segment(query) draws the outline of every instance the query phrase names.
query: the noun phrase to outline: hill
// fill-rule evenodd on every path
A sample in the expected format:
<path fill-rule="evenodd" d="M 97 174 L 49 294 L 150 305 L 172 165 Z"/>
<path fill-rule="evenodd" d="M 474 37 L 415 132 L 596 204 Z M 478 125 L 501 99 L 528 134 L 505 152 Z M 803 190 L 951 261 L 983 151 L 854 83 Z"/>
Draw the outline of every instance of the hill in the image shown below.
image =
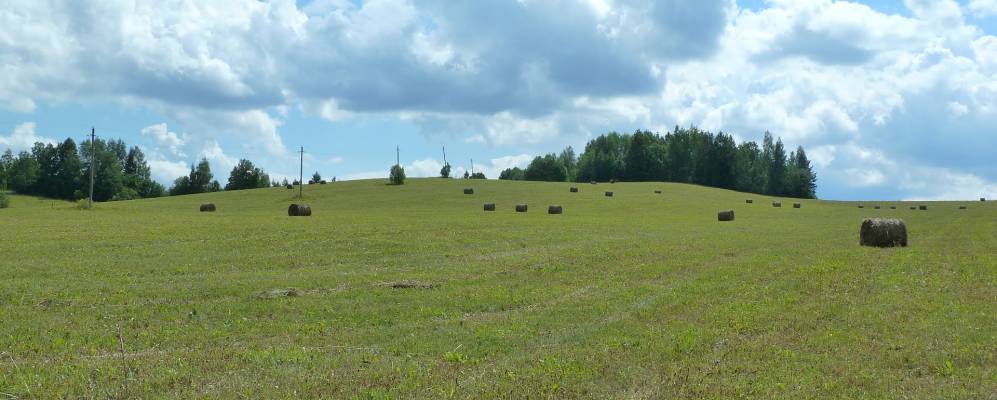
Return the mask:
<path fill-rule="evenodd" d="M 417 398 L 859 398 L 983 398 L 997 393 L 997 205 L 991 202 L 931 202 L 927 211 L 911 211 L 908 203 L 857 203 L 803 200 L 801 209 L 770 206 L 773 198 L 682 184 L 646 183 L 590 184 L 412 179 L 404 186 L 386 186 L 383 180 L 343 182 L 304 188 L 314 216 L 294 219 L 285 213 L 297 191 L 274 188 L 107 203 L 83 212 L 70 203 L 12 196 L 11 208 L 0 210 L 0 392 L 16 397 Z M 880 249 L 857 246 L 861 218 L 894 215 L 907 221 L 911 247 Z M 718 209 L 735 209 L 735 222 L 717 222 Z M 216 213 L 197 212 L 205 201 L 217 204 Z M 564 215 L 547 215 L 549 204 L 563 205 Z M 518 202 L 530 204 L 526 214 L 512 212 Z M 484 202 L 496 202 L 497 212 L 482 212 Z M 474 187 L 474 195 L 462 195 L 462 187 Z"/>

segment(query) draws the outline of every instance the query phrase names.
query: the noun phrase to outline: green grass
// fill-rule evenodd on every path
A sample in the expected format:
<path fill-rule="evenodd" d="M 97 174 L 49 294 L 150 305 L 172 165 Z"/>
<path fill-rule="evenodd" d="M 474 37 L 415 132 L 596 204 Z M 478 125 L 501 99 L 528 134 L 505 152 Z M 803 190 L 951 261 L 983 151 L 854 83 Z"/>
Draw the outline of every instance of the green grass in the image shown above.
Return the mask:
<path fill-rule="evenodd" d="M 0 398 L 610 398 L 995 398 L 997 376 L 997 203 L 931 202 L 928 211 L 910 211 L 905 203 L 871 203 L 803 201 L 803 209 L 793 209 L 790 198 L 774 209 L 768 197 L 678 184 L 578 184 L 581 193 L 568 193 L 570 184 L 412 179 L 401 187 L 368 180 L 306 187 L 306 197 L 315 215 L 305 219 L 285 216 L 295 191 L 278 188 L 102 204 L 83 212 L 75 204 L 15 196 L 0 217 Z M 900 217 L 908 223 L 909 248 L 880 249 L 857 246 L 860 221 L 869 216 Z M 718 209 L 735 209 L 736 222 L 716 222 Z M 217 213 L 198 213 L 201 202 L 216 202 Z M 564 215 L 546 215 L 549 204 L 564 205 Z M 513 213 L 516 202 L 529 202 L 530 213 Z M 482 212 L 484 202 L 497 202 L 498 212 Z M 298 296 L 281 296 L 279 290 L 292 288 Z M 462 195 L 465 186 L 474 186 L 475 195 Z"/>

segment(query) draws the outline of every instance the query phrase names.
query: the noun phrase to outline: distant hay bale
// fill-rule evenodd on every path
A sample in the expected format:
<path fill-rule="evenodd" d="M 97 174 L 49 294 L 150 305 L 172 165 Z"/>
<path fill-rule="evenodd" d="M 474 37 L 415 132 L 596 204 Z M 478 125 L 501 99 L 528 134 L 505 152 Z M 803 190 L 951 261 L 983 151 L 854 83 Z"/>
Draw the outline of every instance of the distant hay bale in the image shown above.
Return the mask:
<path fill-rule="evenodd" d="M 548 209 L 548 214 L 562 214 L 563 210 L 562 206 L 558 205 L 550 205 Z"/>
<path fill-rule="evenodd" d="M 860 246 L 885 247 L 893 247 L 897 246 L 906 247 L 908 244 L 908 238 L 906 226 L 903 220 L 895 219 L 890 219 L 871 218 L 863 220 L 860 231 Z"/>
<path fill-rule="evenodd" d="M 732 221 L 735 219 L 734 212 L 733 210 L 726 210 L 722 211 L 718 211 L 718 221 Z"/>
<path fill-rule="evenodd" d="M 322 185 L 328 184 L 327 183 L 327 181 L 325 180 L 321 180 L 318 182 Z"/>
<path fill-rule="evenodd" d="M 464 188 L 463 190 L 463 194 L 468 195 L 473 195 L 474 193 L 474 189 L 472 188 Z"/>
<path fill-rule="evenodd" d="M 484 206 L 484 211 L 495 211 L 496 209 L 496 205 L 493 203 L 485 203 Z"/>
<path fill-rule="evenodd" d="M 310 206 L 306 204 L 291 204 L 288 210 L 288 216 L 311 216 L 312 212 Z"/>
<path fill-rule="evenodd" d="M 909 206 L 910 210 L 915 210 L 918 208 L 915 206 L 910 206 L 910 208 Z"/>
<path fill-rule="evenodd" d="M 287 184 L 286 187 L 286 189 L 293 189 L 294 187 L 293 185 L 289 184 Z"/>
<path fill-rule="evenodd" d="M 526 204 L 517 204 L 515 207 L 515 211 L 519 213 L 526 213 L 528 210 L 528 205 Z"/>
<path fill-rule="evenodd" d="M 662 190 L 658 189 L 653 192 L 656 194 L 662 194 Z"/>
<path fill-rule="evenodd" d="M 898 208 L 895 206 L 889 206 L 891 207 L 889 208 L 894 210 Z"/>
<path fill-rule="evenodd" d="M 927 206 L 925 205 L 919 205 L 918 208 L 920 210 L 927 210 Z"/>
<path fill-rule="evenodd" d="M 597 181 L 593 180 L 589 182 L 591 183 L 589 184 L 596 185 L 597 183 Z"/>
<path fill-rule="evenodd" d="M 962 205 L 964 206 L 959 206 L 960 211 L 961 210 L 963 210 L 967 209 L 967 206 L 966 206 Z"/>
<path fill-rule="evenodd" d="M 858 205 L 857 207 L 861 209 L 864 208 L 864 205 Z"/>
<path fill-rule="evenodd" d="M 793 208 L 798 209 L 802 208 L 801 207 L 801 203 L 794 203 L 793 206 Z"/>
<path fill-rule="evenodd" d="M 572 193 L 577 193 L 579 191 L 577 187 L 570 187 L 569 191 Z"/>
<path fill-rule="evenodd" d="M 746 204 L 753 204 L 753 199 L 746 199 Z"/>
<path fill-rule="evenodd" d="M 606 197 L 613 197 L 614 193 L 610 191 L 606 191 L 605 194 Z"/>
<path fill-rule="evenodd" d="M 609 183 L 612 184 L 614 184 L 618 182 L 617 179 L 611 179 Z"/>
<path fill-rule="evenodd" d="M 777 208 L 781 208 L 781 202 L 772 202 L 772 206 Z"/>
<path fill-rule="evenodd" d="M 874 206 L 874 209 L 878 209 L 877 210 L 881 208 L 881 207 L 877 205 L 878 206 Z"/>
<path fill-rule="evenodd" d="M 215 204 L 211 203 L 200 204 L 200 212 L 215 212 L 216 208 Z"/>
<path fill-rule="evenodd" d="M 986 200 L 986 198 L 982 197 L 980 199 L 981 202 L 985 202 Z"/>

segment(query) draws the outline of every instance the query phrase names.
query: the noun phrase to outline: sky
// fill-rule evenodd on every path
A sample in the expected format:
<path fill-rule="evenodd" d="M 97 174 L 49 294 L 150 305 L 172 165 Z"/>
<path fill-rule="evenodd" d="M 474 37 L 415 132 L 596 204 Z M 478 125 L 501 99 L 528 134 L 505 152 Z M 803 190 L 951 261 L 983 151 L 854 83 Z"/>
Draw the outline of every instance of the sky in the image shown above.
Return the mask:
<path fill-rule="evenodd" d="M 50 1 L 12 0 L 0 7 L 0 149 L 27 150 L 36 141 L 84 140 L 93 126 L 100 138 L 118 138 L 144 149 L 155 179 L 168 185 L 200 158 L 207 158 L 222 184 L 239 159 L 247 158 L 277 178 L 297 177 L 303 147 L 305 176 L 318 171 L 324 178 L 353 179 L 385 177 L 396 156 L 396 145 L 408 176 L 437 176 L 445 155 L 459 176 L 472 167 L 494 179 L 503 168 L 526 166 L 533 156 L 573 146 L 579 154 L 590 139 L 607 132 L 646 129 L 663 134 L 678 126 L 694 126 L 760 142 L 765 130 L 782 139 L 788 149 L 804 146 L 817 174 L 820 199 L 972 199 L 997 195 L 997 0 L 905 0 L 883 1 L 783 0 L 521 0 L 499 1 L 400 0 Z"/>

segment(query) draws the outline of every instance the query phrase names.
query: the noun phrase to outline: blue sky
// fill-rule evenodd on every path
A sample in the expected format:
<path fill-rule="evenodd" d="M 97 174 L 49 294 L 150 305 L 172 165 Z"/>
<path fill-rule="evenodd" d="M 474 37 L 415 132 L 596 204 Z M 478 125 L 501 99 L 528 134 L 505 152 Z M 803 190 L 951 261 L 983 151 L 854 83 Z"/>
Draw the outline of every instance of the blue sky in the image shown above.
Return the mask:
<path fill-rule="evenodd" d="M 305 147 L 305 172 L 348 179 L 385 176 L 399 146 L 409 176 L 435 176 L 442 163 L 442 146 L 459 174 L 471 164 L 494 179 L 502 168 L 526 165 L 533 155 L 557 151 L 570 144 L 580 151 L 589 139 L 605 132 L 649 129 L 663 133 L 677 125 L 693 125 L 734 134 L 739 140 L 758 140 L 766 129 L 792 146 L 804 145 L 818 173 L 819 197 L 835 199 L 960 199 L 997 196 L 997 0 L 923 0 L 854 2 L 823 0 L 730 1 L 546 0 L 455 2 L 442 0 L 188 1 L 138 2 L 14 1 L 0 8 L 0 149 L 23 150 L 35 141 L 85 138 L 92 125 L 103 138 L 121 138 L 146 150 L 156 179 L 168 184 L 202 156 L 208 158 L 221 181 L 239 158 L 248 158 L 276 176 L 297 176 L 299 147 Z"/>

